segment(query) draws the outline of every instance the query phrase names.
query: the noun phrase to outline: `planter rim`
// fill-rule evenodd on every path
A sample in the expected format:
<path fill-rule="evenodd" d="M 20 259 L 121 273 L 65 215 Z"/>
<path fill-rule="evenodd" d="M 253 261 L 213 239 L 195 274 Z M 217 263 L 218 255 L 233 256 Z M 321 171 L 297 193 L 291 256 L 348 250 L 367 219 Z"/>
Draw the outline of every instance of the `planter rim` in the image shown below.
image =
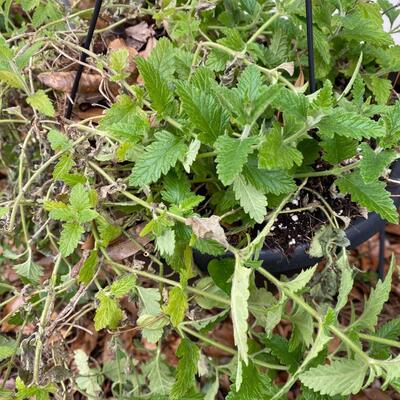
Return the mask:
<path fill-rule="evenodd" d="M 292 273 L 311 266 L 321 261 L 321 258 L 310 257 L 308 253 L 309 243 L 302 243 L 294 248 L 289 254 L 285 254 L 280 248 L 269 249 L 265 248 L 261 250 L 259 259 L 263 261 L 263 265 L 269 272 L 277 274 L 282 273 Z M 367 220 L 363 217 L 356 217 L 345 231 L 346 235 L 350 242 L 349 249 L 356 247 L 366 241 L 385 227 L 386 223 L 379 215 L 374 212 L 369 212 Z M 195 262 L 201 270 L 207 271 L 208 262 L 216 258 L 225 258 L 225 255 L 217 257 L 195 251 L 194 256 Z M 393 179 L 400 178 L 400 159 L 392 164 L 390 176 Z M 387 190 L 393 195 L 400 195 L 400 184 L 388 183 Z M 400 197 L 395 197 L 394 202 L 397 207 L 400 205 Z"/>

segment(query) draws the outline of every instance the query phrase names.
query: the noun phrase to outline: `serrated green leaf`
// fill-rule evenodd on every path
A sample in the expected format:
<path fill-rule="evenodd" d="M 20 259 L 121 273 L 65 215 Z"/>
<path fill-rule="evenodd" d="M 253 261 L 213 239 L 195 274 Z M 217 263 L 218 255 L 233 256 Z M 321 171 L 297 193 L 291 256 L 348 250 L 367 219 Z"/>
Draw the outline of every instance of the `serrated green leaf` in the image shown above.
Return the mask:
<path fill-rule="evenodd" d="M 109 59 L 109 64 L 110 68 L 116 72 L 116 76 L 112 76 L 110 80 L 116 81 L 124 79 L 129 75 L 125 71 L 129 64 L 129 52 L 127 48 L 119 48 L 121 49 L 116 49 L 111 52 Z"/>
<path fill-rule="evenodd" d="M 312 368 L 300 375 L 300 379 L 303 384 L 309 388 L 324 395 L 328 395 L 332 396 L 339 395 L 344 395 L 357 394 L 362 388 L 366 374 L 368 370 L 368 366 L 362 362 L 354 360 L 340 360 L 334 361 L 329 365 L 321 365 L 315 368 Z"/>
<path fill-rule="evenodd" d="M 259 149 L 259 168 L 264 168 L 272 170 L 277 169 L 289 169 L 295 165 L 301 165 L 303 157 L 302 153 L 290 144 L 285 143 L 282 133 L 282 128 L 277 124 L 275 124 L 272 129 L 268 132 L 264 141 Z"/>
<path fill-rule="evenodd" d="M 171 389 L 170 396 L 171 400 L 177 400 L 182 398 L 195 387 L 196 383 L 195 379 L 195 375 L 197 371 L 197 366 L 200 356 L 200 352 L 197 346 L 185 337 L 181 342 L 177 350 L 176 354 L 179 358 L 179 362 L 176 371 L 176 379 L 174 384 Z"/>
<path fill-rule="evenodd" d="M 69 222 L 65 224 L 64 223 L 60 238 L 60 242 L 59 242 L 61 254 L 64 256 L 68 256 L 73 253 L 77 246 L 80 240 L 82 235 L 84 232 L 84 228 L 78 224 Z"/>
<path fill-rule="evenodd" d="M 96 271 L 96 269 L 98 262 L 98 255 L 97 250 L 92 250 L 87 258 L 84 262 L 79 272 L 78 278 L 78 282 L 87 285 L 90 283 L 94 276 Z"/>
<path fill-rule="evenodd" d="M 144 370 L 149 380 L 149 387 L 152 393 L 160 395 L 167 395 L 169 394 L 174 381 L 169 366 L 166 362 L 162 360 L 160 355 L 158 354 L 155 358 L 144 365 Z"/>
<path fill-rule="evenodd" d="M 369 138 L 378 138 L 385 135 L 385 131 L 383 125 L 365 116 L 355 112 L 348 112 L 341 109 L 335 109 L 335 111 L 322 119 L 318 126 L 320 135 L 322 139 L 328 138 L 332 138 L 334 134 L 356 139 Z"/>
<path fill-rule="evenodd" d="M 63 221 L 68 222 L 74 221 L 75 217 L 74 213 L 72 211 L 68 205 L 62 202 L 58 201 L 45 201 L 44 203 L 44 207 L 49 213 L 50 218 Z"/>
<path fill-rule="evenodd" d="M 14 268 L 15 272 L 21 277 L 25 278 L 32 282 L 37 283 L 39 282 L 39 280 L 43 273 L 43 268 L 39 265 L 33 261 L 31 257 L 27 257 L 29 258 L 24 262 L 20 264 L 15 265 Z"/>
<path fill-rule="evenodd" d="M 331 81 L 327 80 L 324 83 L 323 87 L 317 92 L 316 96 L 312 102 L 311 104 L 312 108 L 317 110 L 321 108 L 325 109 L 329 108 L 333 106 L 333 87 Z"/>
<path fill-rule="evenodd" d="M 16 352 L 17 350 L 16 341 L 10 338 L 5 337 L 0 335 L 0 361 L 2 361 L 8 358 L 13 356 Z"/>
<path fill-rule="evenodd" d="M 156 140 L 148 146 L 143 154 L 139 159 L 133 169 L 130 178 L 130 184 L 134 186 L 143 186 L 155 182 L 160 178 L 162 174 L 167 174 L 170 169 L 175 165 L 178 160 L 183 158 L 186 152 L 187 147 L 181 138 L 179 138 L 167 131 L 160 131 L 155 134 Z"/>
<path fill-rule="evenodd" d="M 244 165 L 242 174 L 248 182 L 261 192 L 266 193 L 271 193 L 275 195 L 278 195 L 292 192 L 297 188 L 293 178 L 284 170 L 263 170 L 258 168 L 258 163 L 256 157 L 250 155 L 248 163 Z"/>
<path fill-rule="evenodd" d="M 146 113 L 138 107 L 138 106 L 128 95 L 120 95 L 115 103 L 109 108 L 100 122 L 99 129 L 108 132 L 116 138 L 120 140 L 124 140 L 135 143 L 139 141 L 147 132 L 150 126 Z"/>
<path fill-rule="evenodd" d="M 97 397 L 101 392 L 101 388 L 98 382 L 97 376 L 100 372 L 96 369 L 89 368 L 89 358 L 85 351 L 79 349 L 74 351 L 74 360 L 77 367 L 78 367 L 79 375 L 76 379 L 76 383 L 80 390 L 81 390 L 89 396 L 93 397 Z"/>
<path fill-rule="evenodd" d="M 95 329 L 98 331 L 105 328 L 116 329 L 123 318 L 124 315 L 117 302 L 117 301 L 106 294 L 101 290 L 96 296 L 97 300 L 99 301 L 99 305 L 96 310 L 95 318 L 94 319 L 95 325 Z"/>
<path fill-rule="evenodd" d="M 171 41 L 165 37 L 161 37 L 157 42 L 156 47 L 152 51 L 149 58 L 148 57 L 148 62 L 166 79 L 170 79 L 174 73 L 176 66 L 176 53 L 177 49 L 175 49 Z"/>
<path fill-rule="evenodd" d="M 248 300 L 250 295 L 249 286 L 249 280 L 251 273 L 251 269 L 243 266 L 239 260 L 236 260 L 232 281 L 231 296 L 231 315 L 233 326 L 235 344 L 238 350 L 239 362 L 243 361 L 247 366 L 248 360 L 248 353 L 247 334 L 248 326 L 247 321 L 249 313 L 248 310 Z"/>
<path fill-rule="evenodd" d="M 128 294 L 135 289 L 136 278 L 134 274 L 131 274 L 123 276 L 122 277 L 113 282 L 110 288 L 110 293 L 117 299 L 122 297 Z"/>
<path fill-rule="evenodd" d="M 366 79 L 367 85 L 373 93 L 375 97 L 377 104 L 382 104 L 384 105 L 388 102 L 393 86 L 391 81 L 387 79 L 381 78 L 377 76 L 372 75 L 367 81 Z"/>
<path fill-rule="evenodd" d="M 352 201 L 356 202 L 370 211 L 375 211 L 383 218 L 392 223 L 398 223 L 398 213 L 393 201 L 390 196 L 390 192 L 386 191 L 384 182 L 378 181 L 367 184 L 362 178 L 359 172 L 352 172 L 352 173 L 344 176 L 336 180 L 336 183 L 342 193 L 349 193 L 351 197 Z"/>
<path fill-rule="evenodd" d="M 342 20 L 343 28 L 342 34 L 345 39 L 357 42 L 364 42 L 378 47 L 389 46 L 394 43 L 391 36 L 383 30 L 383 26 L 382 19 L 380 25 L 374 21 L 367 17 L 367 18 L 359 12 L 356 12 L 345 16 Z"/>
<path fill-rule="evenodd" d="M 298 276 L 292 280 L 287 282 L 284 282 L 283 285 L 291 292 L 295 293 L 305 288 L 312 278 L 316 270 L 317 266 L 316 264 L 314 267 L 308 269 L 302 270 Z"/>
<path fill-rule="evenodd" d="M 331 137 L 324 138 L 321 142 L 321 146 L 324 151 L 323 159 L 328 162 L 332 164 L 337 164 L 343 161 L 352 157 L 356 154 L 357 150 L 358 141 L 354 139 L 338 135 L 336 134 Z"/>
<path fill-rule="evenodd" d="M 392 340 L 398 340 L 400 336 L 400 318 L 396 318 L 389 321 L 382 325 L 377 331 L 375 335 L 380 338 Z M 382 359 L 386 359 L 390 358 L 391 354 L 390 347 L 384 344 L 373 342 L 371 342 L 370 352 L 372 357 Z"/>
<path fill-rule="evenodd" d="M 139 316 L 148 319 L 152 318 L 152 324 L 149 326 L 142 326 L 142 334 L 148 341 L 152 343 L 156 343 L 162 336 L 163 332 L 163 328 L 168 322 L 165 316 L 162 316 L 162 311 L 160 305 L 161 298 L 160 291 L 155 288 L 145 288 L 137 286 L 136 289 L 140 302 L 139 312 Z"/>
<path fill-rule="evenodd" d="M 386 150 L 380 151 L 376 151 L 372 150 L 370 146 L 365 143 L 360 144 L 362 158 L 360 162 L 360 173 L 365 183 L 372 183 L 378 180 L 385 168 L 387 168 L 397 155 L 395 151 Z"/>
<path fill-rule="evenodd" d="M 382 118 L 384 121 L 386 132 L 385 137 L 382 138 L 382 145 L 386 147 L 392 147 L 398 145 L 400 138 L 400 102 L 396 102 L 394 105 L 389 108 L 387 112 L 383 114 Z"/>
<path fill-rule="evenodd" d="M 336 261 L 336 265 L 341 273 L 340 280 L 340 284 L 338 294 L 337 302 L 335 308 L 335 312 L 338 314 L 341 309 L 345 306 L 348 300 L 348 296 L 350 293 L 354 283 L 353 274 L 349 264 L 347 254 L 344 249 Z"/>
<path fill-rule="evenodd" d="M 271 337 L 267 337 L 263 338 L 263 341 L 267 347 L 275 357 L 277 357 L 282 364 L 288 366 L 291 373 L 295 372 L 300 364 L 301 360 L 301 349 L 299 348 L 294 351 L 289 351 L 289 344 L 287 340 L 283 337 L 278 335 L 272 335 Z"/>
<path fill-rule="evenodd" d="M 248 156 L 253 150 L 252 146 L 255 144 L 254 138 L 239 139 L 235 139 L 225 135 L 218 137 L 214 145 L 218 155 L 216 156 L 218 177 L 225 186 L 232 184 L 236 176 L 241 173 L 244 165 L 247 161 Z"/>
<path fill-rule="evenodd" d="M 75 165 L 75 163 L 70 153 L 64 153 L 60 158 L 54 169 L 53 174 L 53 179 L 56 180 L 62 180 L 63 176 L 69 173 L 69 172 Z"/>
<path fill-rule="evenodd" d="M 322 395 L 313 391 L 312 390 L 308 388 L 303 386 L 302 389 L 302 396 L 297 400 L 348 400 L 348 397 L 338 395 L 331 397 L 333 396 Z"/>
<path fill-rule="evenodd" d="M 279 96 L 275 97 L 274 103 L 278 109 L 284 113 L 289 115 L 300 121 L 305 121 L 307 117 L 308 109 L 308 99 L 305 95 L 300 93 L 296 93 L 286 88 L 285 88 L 279 92 Z"/>
<path fill-rule="evenodd" d="M 303 344 L 307 347 L 311 346 L 313 342 L 313 332 L 314 334 L 313 320 L 310 314 L 309 314 L 302 308 L 298 307 L 294 313 L 290 316 L 290 320 L 292 324 L 293 328 L 291 337 L 289 343 L 289 347 L 290 351 L 294 351 L 297 347 Z"/>
<path fill-rule="evenodd" d="M 263 193 L 259 191 L 253 186 L 251 184 L 247 183 L 243 176 L 239 175 L 235 179 L 233 183 L 233 188 L 235 195 L 236 200 L 238 200 L 241 206 L 248 215 L 258 223 L 262 222 L 267 212 L 266 208 L 267 204 L 267 200 Z"/>
<path fill-rule="evenodd" d="M 156 247 L 158 251 L 160 251 L 161 255 L 168 256 L 172 256 L 175 250 L 175 231 L 172 229 L 165 229 L 161 234 L 156 236 Z"/>
<path fill-rule="evenodd" d="M 174 287 L 169 294 L 169 298 L 167 306 L 163 309 L 165 313 L 170 316 L 173 326 L 178 326 L 184 319 L 186 312 L 188 308 L 188 301 L 187 296 L 183 290 L 179 287 Z"/>
<path fill-rule="evenodd" d="M 50 143 L 51 147 L 54 151 L 62 151 L 67 150 L 73 145 L 70 141 L 64 134 L 57 130 L 53 129 L 48 132 L 47 138 Z"/>
<path fill-rule="evenodd" d="M 33 95 L 29 96 L 28 96 L 26 100 L 28 104 L 36 110 L 45 115 L 50 117 L 54 117 L 55 115 L 55 110 L 53 105 L 46 93 L 42 90 L 37 90 Z"/>
<path fill-rule="evenodd" d="M 182 162 L 184 168 L 187 173 L 190 173 L 192 164 L 195 161 L 201 146 L 201 142 L 197 139 L 194 139 L 189 145 L 184 159 Z"/>
<path fill-rule="evenodd" d="M 179 82 L 177 86 L 177 92 L 182 102 L 182 108 L 189 118 L 191 123 L 200 131 L 199 138 L 203 143 L 212 145 L 218 137 L 224 134 L 229 128 L 229 116 L 226 111 L 222 108 L 215 96 L 210 92 L 206 92 L 193 85 L 181 82 Z"/>
<path fill-rule="evenodd" d="M 23 77 L 14 72 L 5 70 L 0 70 L 0 82 L 6 83 L 9 86 L 16 89 L 24 89 L 25 85 L 24 82 Z"/>
<path fill-rule="evenodd" d="M 388 301 L 392 283 L 392 277 L 395 265 L 396 260 L 392 257 L 391 263 L 386 277 L 384 281 L 379 280 L 374 289 L 372 289 L 369 297 L 365 304 L 363 312 L 361 315 L 353 325 L 354 329 L 360 330 L 365 329 L 373 331 L 378 321 L 378 317 L 385 303 Z"/>
<path fill-rule="evenodd" d="M 172 92 L 168 86 L 167 80 L 161 75 L 160 71 L 155 68 L 151 63 L 143 58 L 139 57 L 135 60 L 141 76 L 145 84 L 148 93 L 152 103 L 152 106 L 158 113 L 163 114 L 170 107 L 173 100 Z"/>
<path fill-rule="evenodd" d="M 96 220 L 97 226 L 102 244 L 105 248 L 106 247 L 114 240 L 118 238 L 121 234 L 121 228 L 118 226 L 110 224 L 105 218 L 101 216 L 97 216 Z"/>
<path fill-rule="evenodd" d="M 251 361 L 248 366 L 243 367 L 242 375 L 243 381 L 241 385 L 239 390 L 235 390 L 235 386 L 232 384 L 231 389 L 225 400 L 269 400 L 277 391 L 268 375 L 258 371 L 254 364 Z"/>

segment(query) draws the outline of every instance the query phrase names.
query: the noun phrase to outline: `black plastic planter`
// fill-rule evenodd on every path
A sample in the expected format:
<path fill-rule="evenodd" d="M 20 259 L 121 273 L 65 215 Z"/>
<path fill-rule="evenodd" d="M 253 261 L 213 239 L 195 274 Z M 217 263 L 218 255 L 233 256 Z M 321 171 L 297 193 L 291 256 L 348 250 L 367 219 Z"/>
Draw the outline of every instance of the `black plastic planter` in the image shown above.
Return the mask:
<path fill-rule="evenodd" d="M 322 259 L 310 257 L 307 253 L 309 245 L 307 242 L 298 246 L 289 254 L 285 254 L 279 249 L 263 249 L 260 254 L 260 259 L 263 260 L 263 266 L 270 272 L 276 274 L 282 274 L 293 273 L 310 266 L 314 265 Z M 350 242 L 349 248 L 353 248 L 366 241 L 374 235 L 384 229 L 386 222 L 375 213 L 369 213 L 367 219 L 360 217 L 355 218 L 347 229 L 346 234 Z M 215 258 L 215 257 L 195 251 L 194 255 L 194 259 L 197 265 L 201 270 L 207 271 L 208 262 Z M 391 179 L 400 179 L 400 159 L 392 165 Z M 391 194 L 395 196 L 400 195 L 400 184 L 390 183 L 386 186 Z M 395 204 L 399 207 L 400 201 L 400 197 L 394 197 Z"/>

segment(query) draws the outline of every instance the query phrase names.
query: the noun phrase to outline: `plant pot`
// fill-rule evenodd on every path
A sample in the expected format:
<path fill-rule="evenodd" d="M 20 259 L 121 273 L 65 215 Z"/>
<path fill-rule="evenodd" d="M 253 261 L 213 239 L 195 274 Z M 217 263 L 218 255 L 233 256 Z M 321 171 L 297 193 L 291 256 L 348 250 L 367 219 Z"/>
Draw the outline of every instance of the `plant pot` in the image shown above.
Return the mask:
<path fill-rule="evenodd" d="M 317 264 L 322 259 L 310 257 L 307 252 L 310 243 L 303 243 L 294 248 L 289 254 L 286 254 L 279 249 L 269 249 L 263 248 L 260 253 L 260 260 L 263 260 L 263 266 L 270 272 L 276 274 L 294 273 L 304 268 Z M 386 223 L 380 216 L 373 212 L 370 212 L 367 219 L 360 217 L 355 218 L 345 232 L 350 242 L 350 249 L 356 247 L 370 238 L 383 229 Z M 199 268 L 204 271 L 207 271 L 207 264 L 216 257 L 194 251 L 194 259 Z M 400 179 L 400 160 L 397 160 L 392 166 L 392 170 L 390 176 L 393 179 Z M 392 195 L 400 195 L 400 184 L 390 183 L 386 186 Z M 394 201 L 397 207 L 400 203 L 400 197 L 395 197 Z"/>

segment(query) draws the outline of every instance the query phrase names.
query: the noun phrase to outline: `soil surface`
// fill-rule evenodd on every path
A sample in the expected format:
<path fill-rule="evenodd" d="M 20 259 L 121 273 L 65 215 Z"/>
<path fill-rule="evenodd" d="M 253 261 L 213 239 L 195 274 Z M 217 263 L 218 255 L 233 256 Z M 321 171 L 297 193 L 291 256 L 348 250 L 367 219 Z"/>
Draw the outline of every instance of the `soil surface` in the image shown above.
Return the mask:
<path fill-rule="evenodd" d="M 292 200 L 278 217 L 271 231 L 265 242 L 266 247 L 270 249 L 278 247 L 284 252 L 290 253 L 294 248 L 300 244 L 310 242 L 314 234 L 322 225 L 327 223 L 327 216 L 321 208 L 316 205 L 323 205 L 319 197 L 320 195 L 337 215 L 341 217 L 345 217 L 345 220 L 338 218 L 338 222 L 344 227 L 346 218 L 352 219 L 362 214 L 358 205 L 350 200 L 350 196 L 344 196 L 334 191 L 334 177 L 315 177 L 308 180 L 307 187 L 301 191 L 297 197 Z M 300 211 L 300 209 L 312 207 L 313 203 L 316 206 L 311 209 Z"/>

